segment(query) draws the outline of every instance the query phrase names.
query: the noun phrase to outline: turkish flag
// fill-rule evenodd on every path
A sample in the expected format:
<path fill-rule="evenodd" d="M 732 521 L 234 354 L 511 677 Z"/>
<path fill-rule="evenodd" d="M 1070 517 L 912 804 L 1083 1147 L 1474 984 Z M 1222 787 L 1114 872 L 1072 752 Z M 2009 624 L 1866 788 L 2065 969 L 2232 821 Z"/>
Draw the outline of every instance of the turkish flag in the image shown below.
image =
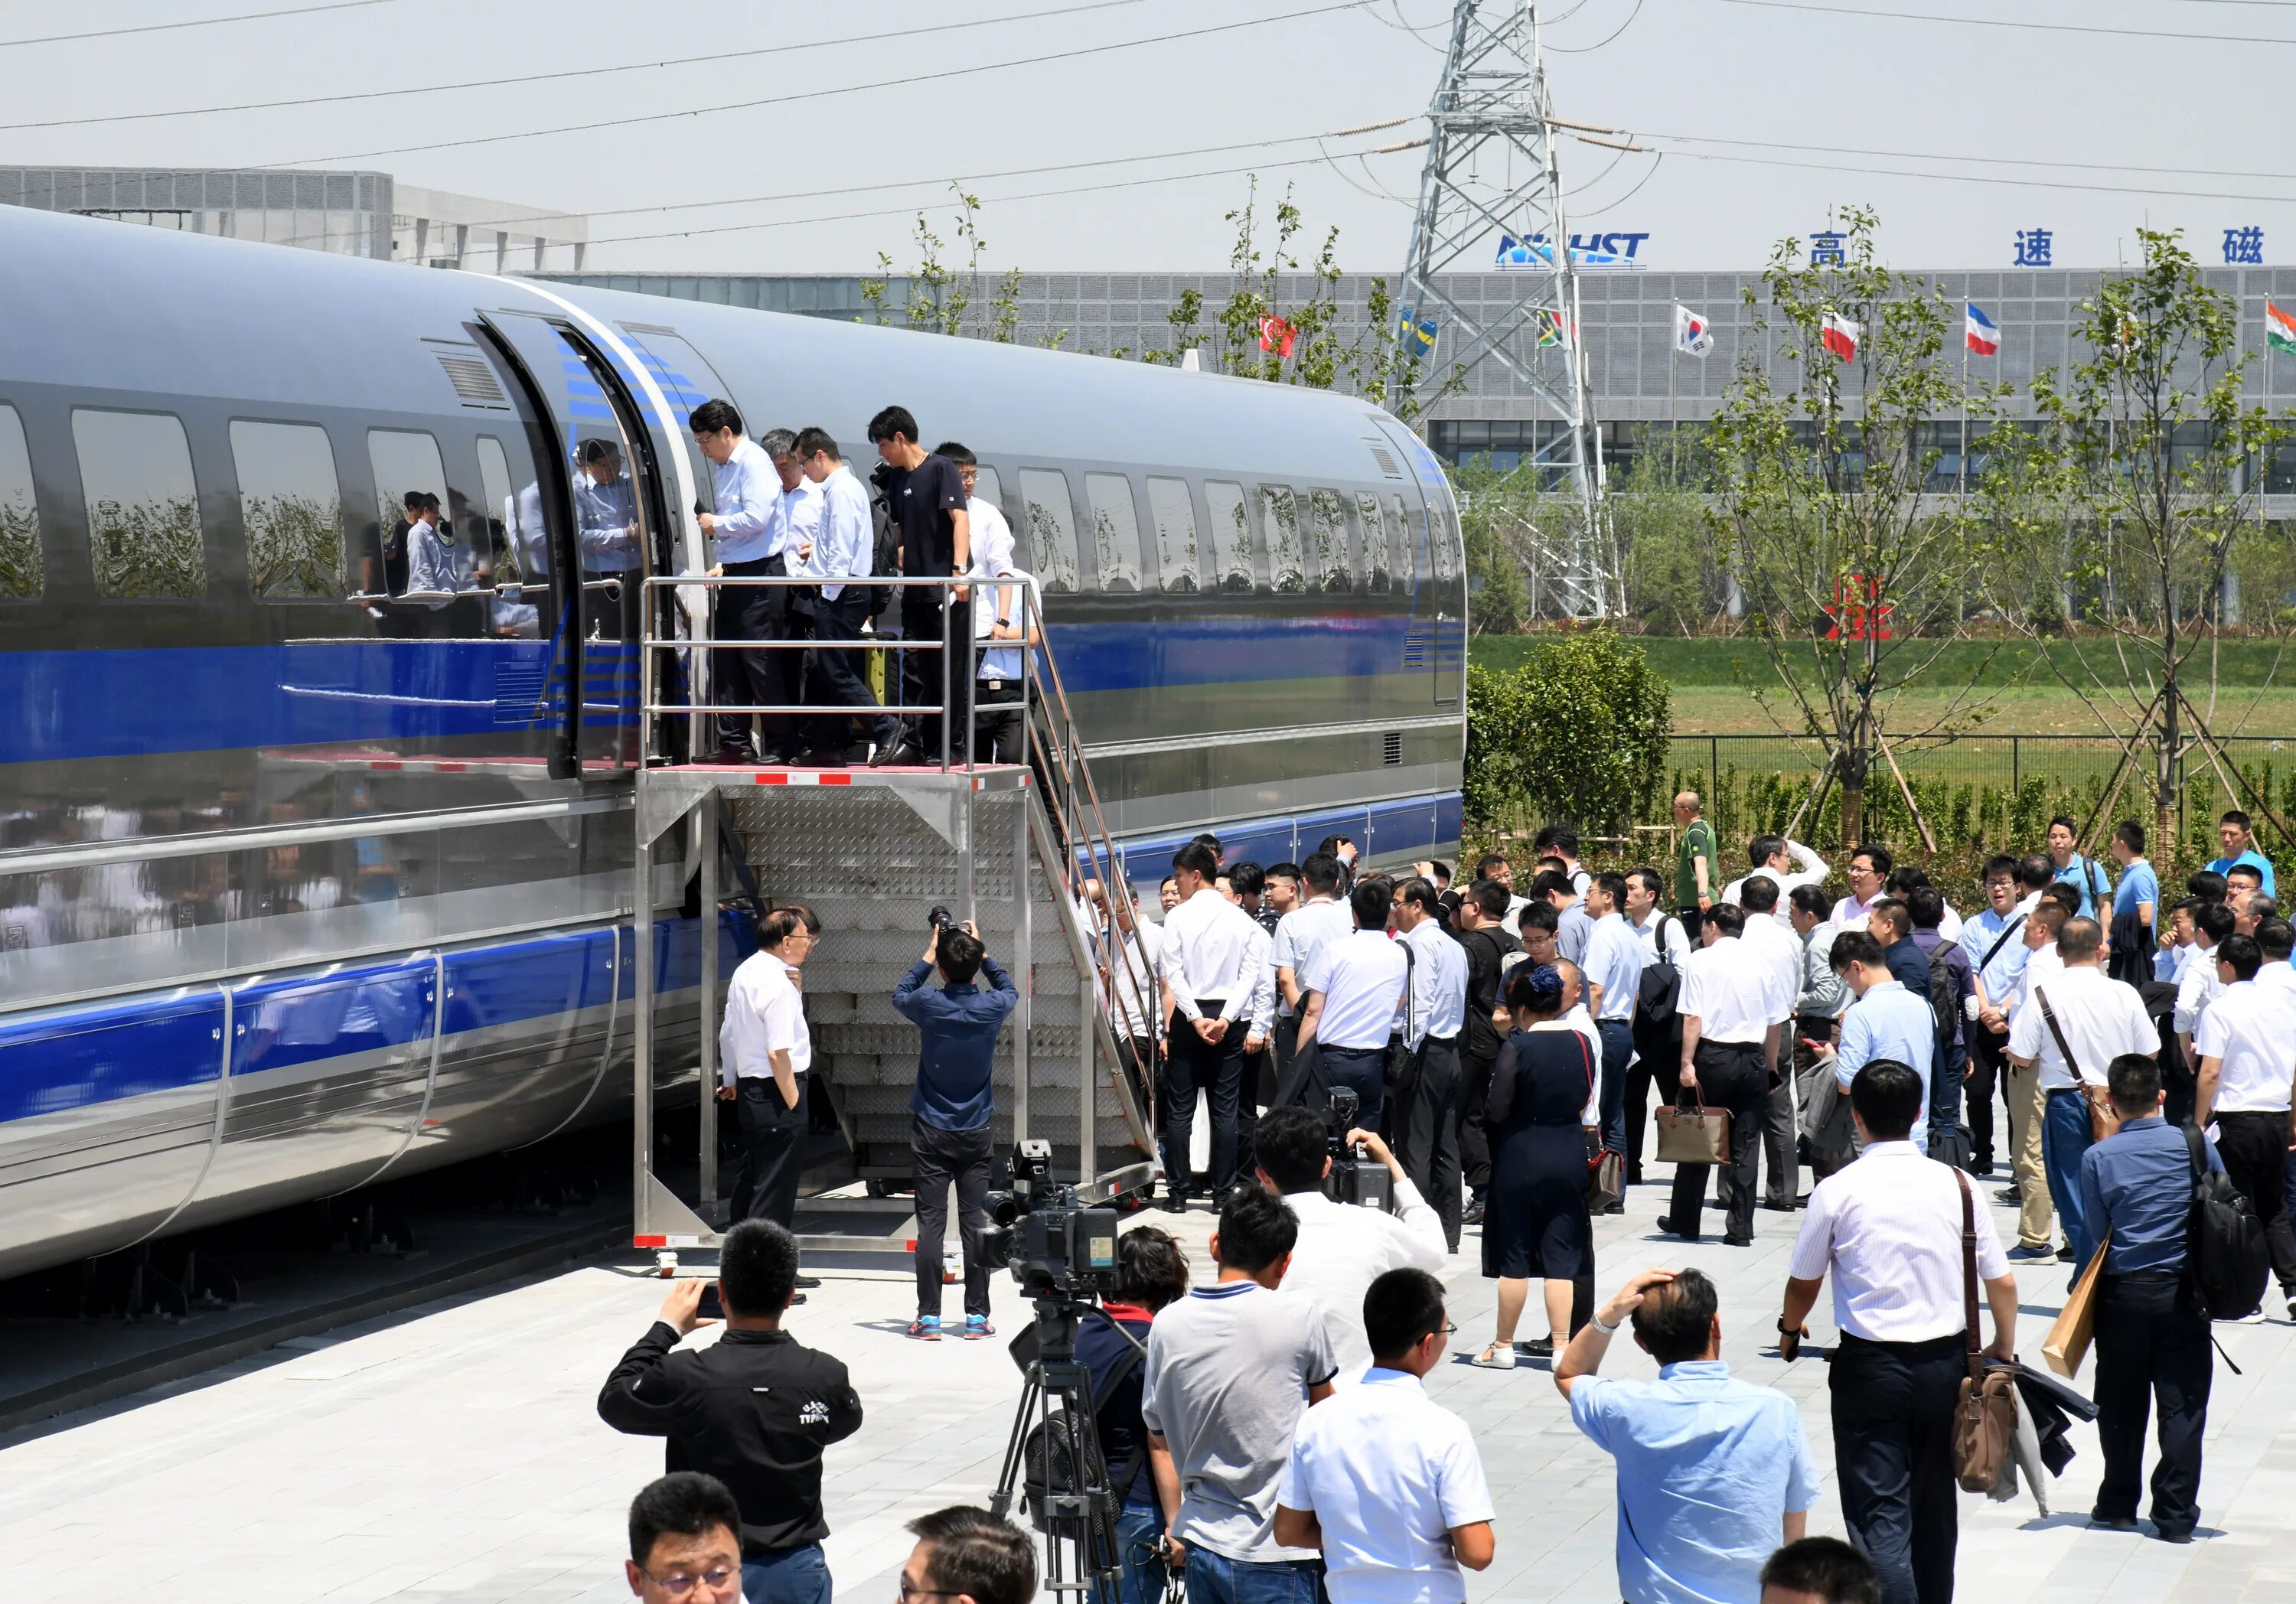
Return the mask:
<path fill-rule="evenodd" d="M 1262 350 L 1273 352 L 1282 358 L 1288 358 L 1292 353 L 1297 331 L 1294 326 L 1279 316 L 1269 315 L 1260 319 L 1259 345 Z"/>

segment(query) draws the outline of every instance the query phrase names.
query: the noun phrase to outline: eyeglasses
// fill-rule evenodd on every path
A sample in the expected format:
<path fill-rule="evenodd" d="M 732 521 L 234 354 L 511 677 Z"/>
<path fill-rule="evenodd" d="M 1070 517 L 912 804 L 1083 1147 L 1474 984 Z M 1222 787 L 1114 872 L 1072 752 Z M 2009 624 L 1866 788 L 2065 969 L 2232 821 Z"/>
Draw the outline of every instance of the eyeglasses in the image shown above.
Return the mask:
<path fill-rule="evenodd" d="M 1430 1334 L 1448 1337 L 1458 1334 L 1460 1328 L 1454 1323 L 1446 1323 Z"/>
<path fill-rule="evenodd" d="M 934 1598 L 951 1598 L 962 1596 L 956 1593 L 940 1590 L 930 1590 L 913 1586 L 906 1576 L 899 1577 L 898 1589 L 898 1597 L 902 1604 L 907 1604 L 911 1600 Z"/>
<path fill-rule="evenodd" d="M 640 1573 L 672 1599 L 685 1599 L 692 1593 L 698 1584 L 705 1587 L 713 1594 L 720 1593 L 740 1580 L 738 1568 L 718 1567 L 698 1575 L 678 1574 L 658 1575 L 641 1567 Z"/>

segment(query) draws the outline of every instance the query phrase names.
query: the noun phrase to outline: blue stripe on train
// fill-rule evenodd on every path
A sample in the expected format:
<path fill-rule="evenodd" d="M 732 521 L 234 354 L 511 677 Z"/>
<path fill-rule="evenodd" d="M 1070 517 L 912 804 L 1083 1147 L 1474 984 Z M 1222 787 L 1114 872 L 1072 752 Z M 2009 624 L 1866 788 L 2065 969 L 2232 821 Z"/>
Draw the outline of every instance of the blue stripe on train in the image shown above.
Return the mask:
<path fill-rule="evenodd" d="M 549 642 L 482 640 L 381 640 L 295 642 L 271 646 L 28 651 L 0 656 L 6 685 L 0 700 L 0 763 L 391 740 L 418 741 L 536 727 L 554 717 L 564 691 Z M 1365 678 L 1400 672 L 1409 625 L 1402 618 L 1327 617 L 1295 620 L 1193 619 L 1159 625 L 1063 625 L 1051 631 L 1062 675 L 1071 694 L 1286 679 Z M 633 646 L 592 642 L 585 648 L 585 693 L 634 704 L 637 683 Z"/>

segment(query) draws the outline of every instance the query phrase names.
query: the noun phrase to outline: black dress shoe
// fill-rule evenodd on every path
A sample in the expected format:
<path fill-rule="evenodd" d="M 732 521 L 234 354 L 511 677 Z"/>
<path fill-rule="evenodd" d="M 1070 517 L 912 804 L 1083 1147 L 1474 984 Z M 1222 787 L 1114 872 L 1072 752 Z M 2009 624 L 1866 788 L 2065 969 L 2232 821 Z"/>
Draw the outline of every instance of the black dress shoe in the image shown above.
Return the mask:
<path fill-rule="evenodd" d="M 808 1300 L 806 1294 L 802 1292 L 797 1292 L 792 1294 L 789 1301 L 791 1306 L 807 1304 Z"/>
<path fill-rule="evenodd" d="M 822 1283 L 819 1278 L 799 1273 L 794 1280 L 794 1285 L 799 1289 L 812 1289 L 820 1287 Z"/>
<path fill-rule="evenodd" d="M 1512 1346 L 1518 1357 L 1538 1359 L 1553 1359 L 1556 1351 L 1552 1337 L 1528 1341 L 1517 1341 Z"/>
<path fill-rule="evenodd" d="M 920 748 L 912 741 L 903 740 L 889 749 L 881 747 L 872 757 L 869 765 L 873 768 L 914 765 L 920 762 L 922 755 Z"/>
<path fill-rule="evenodd" d="M 1670 1217 L 1661 1216 L 1655 1223 L 1658 1230 L 1664 1233 L 1674 1235 L 1686 1242 L 1694 1242 L 1699 1240 L 1698 1233 L 1683 1232 Z"/>
<path fill-rule="evenodd" d="M 1743 1248 L 1751 1246 L 1754 1240 L 1751 1235 L 1741 1236 L 1726 1234 L 1722 1240 L 1725 1246 Z"/>
<path fill-rule="evenodd" d="M 2109 1518 L 2094 1515 L 2089 1519 L 2088 1529 L 2110 1531 L 2120 1533 L 2135 1533 L 2139 1529 L 2137 1521 L 2133 1518 Z"/>
<path fill-rule="evenodd" d="M 2190 1530 L 2156 1530 L 2155 1534 L 2159 1541 L 2174 1545 L 2189 1545 L 2194 1542 L 2194 1534 Z"/>
<path fill-rule="evenodd" d="M 1186 1210 L 1186 1201 L 1185 1196 L 1166 1195 L 1158 1205 L 1163 1211 L 1177 1214 L 1184 1214 Z"/>
<path fill-rule="evenodd" d="M 1612 1199 L 1595 1212 L 1597 1216 L 1622 1215 L 1626 1213 L 1622 1199 Z"/>
<path fill-rule="evenodd" d="M 1463 1215 L 1463 1223 L 1469 1225 L 1480 1225 L 1485 1220 L 1486 1203 L 1481 1199 L 1475 1199 L 1468 1203 Z"/>
<path fill-rule="evenodd" d="M 703 761 L 713 765 L 751 767 L 759 766 L 759 760 L 755 753 L 745 749 L 734 748 L 722 748 L 714 755 Z"/>
<path fill-rule="evenodd" d="M 1793 1201 L 1780 1201 L 1765 1198 L 1759 1206 L 1763 1209 L 1775 1212 L 1793 1212 L 1799 1205 Z"/>

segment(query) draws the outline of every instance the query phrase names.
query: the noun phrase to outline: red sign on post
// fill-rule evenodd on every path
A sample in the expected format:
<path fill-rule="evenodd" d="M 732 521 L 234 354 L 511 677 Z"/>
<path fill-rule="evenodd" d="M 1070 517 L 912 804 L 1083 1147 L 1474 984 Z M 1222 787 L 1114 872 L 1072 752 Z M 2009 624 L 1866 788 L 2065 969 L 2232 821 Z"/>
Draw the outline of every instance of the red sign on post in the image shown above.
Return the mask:
<path fill-rule="evenodd" d="M 1891 638 L 1890 625 L 1890 605 L 1883 602 L 1880 580 L 1852 573 L 1837 579 L 1833 604 L 1824 609 L 1830 621 L 1824 638 L 1830 641 L 1886 641 Z"/>

